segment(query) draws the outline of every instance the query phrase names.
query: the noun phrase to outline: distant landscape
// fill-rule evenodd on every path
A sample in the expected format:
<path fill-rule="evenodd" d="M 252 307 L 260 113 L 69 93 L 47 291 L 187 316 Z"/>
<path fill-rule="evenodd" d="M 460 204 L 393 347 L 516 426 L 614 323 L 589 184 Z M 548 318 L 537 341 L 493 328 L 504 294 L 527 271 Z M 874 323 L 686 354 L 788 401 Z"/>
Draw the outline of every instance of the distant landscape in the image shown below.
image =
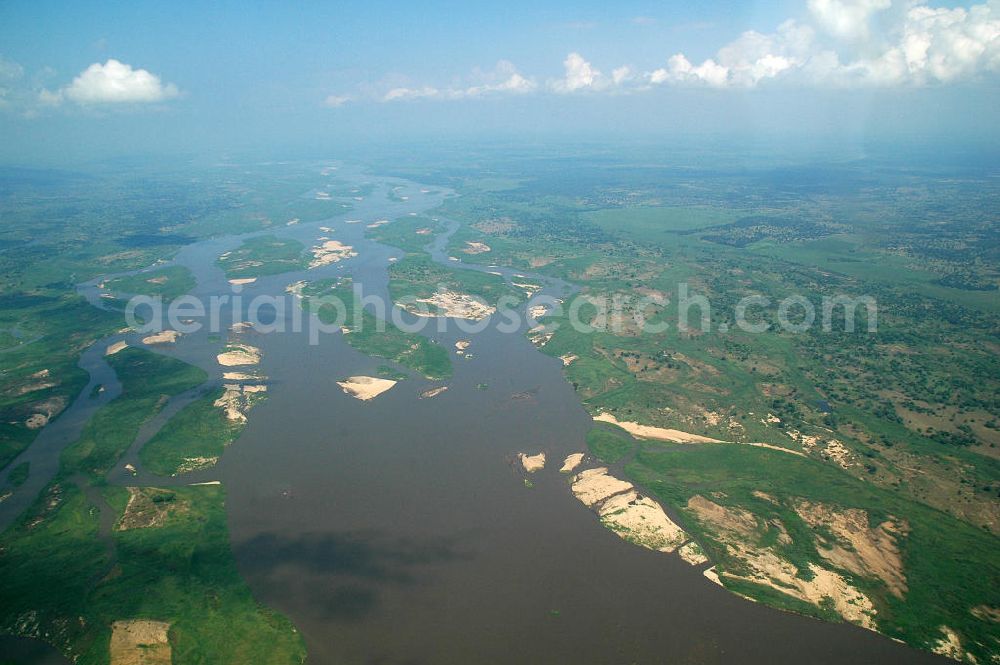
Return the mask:
<path fill-rule="evenodd" d="M 432 165 L 373 162 L 369 168 L 459 193 L 426 212 L 356 227 L 366 237 L 406 253 L 387 268 L 389 298 L 432 298 L 437 289 L 473 295 L 487 307 L 505 296 L 518 308 L 543 286 L 522 271 L 559 279 L 564 312 L 531 311 L 537 325 L 525 333 L 542 354 L 557 358 L 580 403 L 596 420 L 581 449 L 584 465 L 605 465 L 663 506 L 696 546 L 705 574 L 737 595 L 822 620 L 853 622 L 927 650 L 953 642 L 981 662 L 995 657 L 1000 483 L 997 329 L 998 246 L 990 214 L 1000 197 L 994 182 L 970 176 L 957 185 L 930 174 L 884 176 L 879 188 L 853 186 L 872 168 L 863 162 L 774 173 L 765 163 L 737 178 L 705 166 L 695 172 L 592 158 L 574 159 L 572 170 L 550 155 L 510 162 L 484 151 L 490 166 L 440 172 Z M 133 615 L 161 617 L 173 654 L 247 653 L 256 663 L 297 661 L 306 652 L 288 622 L 250 599 L 227 553 L 222 489 L 154 482 L 210 468 L 240 436 L 255 400 L 247 386 L 268 380 L 254 367 L 233 367 L 224 389 L 199 368 L 162 354 L 174 341 L 147 340 L 106 357 L 121 382 L 121 394 L 96 411 L 26 514 L 16 519 L 3 535 L 4 629 L 16 635 L 41 636 L 69 656 L 104 663 L 111 622 Z M 13 463 L 84 391 L 88 376 L 77 366 L 83 349 L 120 331 L 125 300 L 136 293 L 172 300 L 199 288 L 191 269 L 169 263 L 183 245 L 229 233 L 253 233 L 217 262 L 233 282 L 309 272 L 308 245 L 283 233 L 327 220 L 336 206 L 350 217 L 350 206 L 300 196 L 323 180 L 320 166 L 302 165 L 203 171 L 201 186 L 180 191 L 169 175 L 143 172 L 143 198 L 134 204 L 118 197 L 122 174 L 26 174 L 5 194 L 4 309 L 4 460 L 10 489 L 32 476 L 29 462 Z M 344 341 L 382 363 L 379 373 L 390 385 L 413 372 L 439 382 L 452 376 L 455 355 L 422 334 L 407 332 L 359 307 L 350 275 L 294 281 L 286 289 L 324 322 L 335 315 L 319 298 L 334 296 L 348 305 Z M 737 301 L 751 293 L 778 301 L 793 292 L 813 298 L 870 295 L 878 302 L 876 333 L 859 306 L 853 331 L 846 331 L 847 308 L 834 312 L 830 330 L 782 331 L 773 307 L 756 310 L 754 324 L 770 324 L 770 332 L 744 332 L 732 320 Z M 576 309 L 589 329 L 569 324 L 575 299 L 653 296 L 647 320 L 668 324 L 663 332 L 645 332 L 629 319 L 612 331 L 589 301 Z M 144 427 L 175 397 L 200 386 L 203 392 L 167 419 L 137 452 L 146 484 L 137 487 L 106 479 Z M 706 322 L 697 308 L 686 332 L 678 324 L 680 285 L 711 303 Z M 228 342 L 219 334 L 205 339 L 220 355 L 252 352 L 235 326 Z M 436 264 L 424 246 L 446 230 L 443 219 L 454 220 L 444 248 L 453 265 Z M 213 623 L 237 616 L 245 631 L 226 629 L 227 640 L 199 638 Z M 74 286 L 95 279 L 102 296 L 96 308 Z M 70 221 L 36 232 L 54 213 L 55 202 Z M 157 218 L 134 215 L 157 199 Z M 210 607 L 197 600 L 207 588 L 219 599 Z M 509 268 L 521 277 L 501 277 L 489 267 Z M 696 444 L 660 431 L 702 436 Z M 834 193 L 816 194 L 820 177 Z M 649 546 L 637 532 L 622 537 Z"/>

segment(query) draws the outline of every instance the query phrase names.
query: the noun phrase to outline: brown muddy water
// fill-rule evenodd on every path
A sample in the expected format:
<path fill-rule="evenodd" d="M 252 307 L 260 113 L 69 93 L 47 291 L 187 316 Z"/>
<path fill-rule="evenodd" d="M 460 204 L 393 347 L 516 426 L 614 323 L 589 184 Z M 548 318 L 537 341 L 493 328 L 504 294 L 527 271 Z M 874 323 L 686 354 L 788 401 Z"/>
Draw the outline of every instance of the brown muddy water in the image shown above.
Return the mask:
<path fill-rule="evenodd" d="M 443 383 L 412 377 L 368 403 L 346 396 L 334 382 L 355 374 L 373 375 L 384 362 L 353 351 L 339 335 L 323 335 L 315 347 L 301 334 L 246 334 L 244 340 L 263 349 L 262 372 L 269 377 L 268 399 L 250 411 L 247 429 L 214 469 L 184 477 L 183 482 L 221 480 L 226 488 L 231 543 L 240 569 L 259 601 L 288 615 L 306 638 L 310 664 L 565 663 L 926 663 L 943 661 L 854 626 L 829 624 L 763 607 L 726 592 L 676 556 L 648 551 L 622 541 L 570 494 L 567 477 L 557 473 L 564 455 L 585 450 L 584 437 L 592 423 L 561 373 L 561 362 L 538 352 L 522 334 L 487 329 L 470 335 L 451 322 L 442 333 L 434 322 L 427 333 L 451 350 L 456 339 L 471 338 L 470 360 L 454 355 L 455 376 Z M 435 208 L 444 193 L 423 193 L 415 183 L 354 173 L 356 180 L 380 183 L 374 194 L 334 220 L 270 231 L 312 244 L 322 234 L 356 246 L 358 258 L 314 271 L 263 278 L 242 293 L 280 295 L 291 282 L 351 273 L 371 293 L 384 293 L 389 258 L 403 252 L 363 240 L 365 223 Z M 213 260 L 241 239 L 230 237 L 186 247 L 176 260 L 197 272 L 200 294 L 232 292 Z M 168 353 L 207 368 L 217 384 L 221 376 L 207 332 L 186 336 Z M 526 488 L 513 456 L 520 452 L 547 452 L 549 463 Z M 426 388 L 447 384 L 450 390 L 428 400 L 419 397 Z M 402 187 L 408 202 L 391 201 L 385 196 L 391 186 Z M 140 474 L 139 481 L 162 485 L 177 482 Z M 135 483 L 119 468 L 109 480 Z M 123 462 L 136 463 L 139 440 Z M 551 294 L 562 295 L 564 285 L 549 281 Z M 323 225 L 335 227 L 328 235 L 316 229 Z M 437 259 L 455 266 L 437 250 Z"/>

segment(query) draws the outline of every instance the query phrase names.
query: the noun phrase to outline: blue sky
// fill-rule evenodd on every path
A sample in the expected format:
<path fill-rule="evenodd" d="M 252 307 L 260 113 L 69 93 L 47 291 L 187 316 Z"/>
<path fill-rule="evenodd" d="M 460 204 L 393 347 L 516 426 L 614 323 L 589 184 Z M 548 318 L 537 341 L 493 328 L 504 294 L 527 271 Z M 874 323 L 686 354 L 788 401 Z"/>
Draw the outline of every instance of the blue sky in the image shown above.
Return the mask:
<path fill-rule="evenodd" d="M 771 134 L 820 142 L 888 136 L 995 141 L 1000 75 L 1000 2 L 926 4 L 920 0 L 809 0 L 763 3 L 693 2 L 317 3 L 172 3 L 75 1 L 0 4 L 0 159 L 11 162 L 173 150 L 189 151 L 266 146 L 336 145 L 339 140 L 425 135 L 557 135 L 597 138 L 607 135 Z"/>

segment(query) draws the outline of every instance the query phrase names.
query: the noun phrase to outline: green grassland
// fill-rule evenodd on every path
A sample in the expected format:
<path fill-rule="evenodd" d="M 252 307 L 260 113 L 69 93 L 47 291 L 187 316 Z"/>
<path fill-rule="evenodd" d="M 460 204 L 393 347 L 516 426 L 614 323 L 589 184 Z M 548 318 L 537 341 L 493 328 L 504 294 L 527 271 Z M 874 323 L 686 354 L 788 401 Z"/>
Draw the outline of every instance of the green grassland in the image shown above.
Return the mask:
<path fill-rule="evenodd" d="M 638 334 L 627 310 L 624 330 L 576 331 L 559 315 L 545 318 L 559 328 L 542 350 L 551 356 L 577 355 L 565 372 L 591 412 L 612 411 L 618 418 L 690 431 L 726 440 L 762 441 L 799 449 L 792 432 L 837 439 L 851 450 L 854 461 L 847 471 L 1000 533 L 996 502 L 1000 487 L 1000 470 L 997 463 L 1000 364 L 993 352 L 997 317 L 959 302 L 945 302 L 920 290 L 921 281 L 869 281 L 755 253 L 754 248 L 703 240 L 696 232 L 666 233 L 657 241 L 649 234 L 650 213 L 640 212 L 635 231 L 629 224 L 631 208 L 615 208 L 615 239 L 586 228 L 587 205 L 568 211 L 564 202 L 546 209 L 544 197 L 528 217 L 523 194 L 489 198 L 471 191 L 446 203 L 449 214 L 463 222 L 455 241 L 485 241 L 494 251 L 465 259 L 525 266 L 575 282 L 585 297 L 638 296 L 658 292 L 670 302 L 647 310 L 650 321 L 671 323 L 666 332 Z M 819 313 L 822 295 L 873 295 L 879 303 L 879 336 L 867 335 L 862 310 L 854 333 L 841 332 L 844 316 L 836 311 L 831 332 L 749 334 L 736 330 L 733 312 L 740 297 L 761 293 L 775 300 L 794 293 L 808 293 Z M 711 301 L 711 332 L 699 332 L 695 308 L 692 333 L 678 330 L 678 284 Z M 763 321 L 776 328 L 775 307 L 760 313 Z M 696 219 L 705 217 L 701 205 L 694 212 Z M 557 234 L 559 215 L 567 219 Z"/>
<path fill-rule="evenodd" d="M 302 663 L 305 656 L 302 640 L 287 620 L 256 603 L 237 571 L 229 548 L 222 487 L 206 486 L 159 490 L 139 488 L 139 499 L 131 503 L 126 488 L 105 486 L 104 476 L 130 445 L 142 424 L 158 412 L 169 398 L 202 383 L 207 376 L 201 369 L 141 349 L 127 348 L 107 359 L 123 381 L 122 394 L 97 411 L 76 442 L 64 450 L 59 473 L 20 520 L 0 536 L 0 584 L 4 589 L 4 602 L 0 607 L 0 630 L 14 634 L 41 636 L 78 663 L 107 664 L 111 622 L 128 619 L 169 621 L 174 663 L 228 662 Z M 168 421 L 167 432 L 185 432 L 194 436 L 215 435 L 218 431 L 198 420 L 198 402 Z M 114 510 L 116 527 L 110 534 L 101 532 L 101 511 Z"/>
<path fill-rule="evenodd" d="M 296 240 L 268 235 L 255 237 L 245 240 L 240 247 L 220 256 L 217 263 L 225 272 L 229 279 L 264 276 L 305 269 L 308 263 L 304 245 Z"/>
<path fill-rule="evenodd" d="M 580 216 L 585 222 L 593 224 L 613 234 L 622 232 L 637 240 L 657 242 L 664 242 L 670 234 L 682 231 L 692 231 L 731 223 L 739 216 L 737 212 L 715 207 L 688 207 L 650 206 L 646 207 L 608 208 L 584 213 Z"/>
<path fill-rule="evenodd" d="M 19 464 L 11 469 L 8 479 L 11 486 L 16 488 L 23 484 L 28 479 L 30 471 L 30 462 L 25 461 Z"/>
<path fill-rule="evenodd" d="M 453 370 L 448 350 L 419 334 L 401 330 L 390 322 L 378 318 L 360 306 L 360 302 L 353 291 L 353 284 L 350 279 L 336 280 L 331 279 L 309 283 L 302 289 L 303 307 L 313 311 L 327 326 L 332 324 L 342 317 L 341 323 L 349 330 L 344 336 L 345 341 L 360 352 L 370 356 L 384 358 L 419 373 L 429 379 L 440 379 L 450 377 Z M 322 303 L 324 298 L 331 298 L 344 305 L 343 310 Z"/>
<path fill-rule="evenodd" d="M 135 275 L 116 278 L 105 282 L 104 287 L 108 292 L 131 295 L 136 294 L 162 297 L 166 300 L 171 300 L 189 292 L 196 286 L 195 278 L 189 269 L 183 266 L 171 266 L 164 268 Z"/>
<path fill-rule="evenodd" d="M 686 523 L 722 571 L 741 571 L 742 561 L 729 555 L 718 536 L 701 527 L 684 506 L 694 493 L 750 511 L 760 526 L 756 547 L 773 546 L 778 533 L 766 521 L 780 520 L 792 540 L 779 554 L 802 568 L 819 561 L 818 538 L 790 508 L 800 499 L 866 511 L 873 523 L 890 513 L 912 529 L 901 543 L 909 590 L 901 601 L 872 576 L 842 574 L 876 602 L 880 631 L 929 649 L 943 624 L 956 629 L 968 651 L 987 661 L 998 649 L 995 626 L 970 610 L 999 605 L 992 588 L 1000 565 L 1000 454 L 1000 376 L 996 281 L 1000 249 L 991 239 L 982 205 L 997 189 L 989 183 L 941 185 L 928 202 L 900 201 L 891 181 L 882 189 L 855 188 L 816 176 L 821 185 L 802 186 L 786 170 L 773 181 L 763 177 L 688 177 L 674 172 L 624 168 L 619 175 L 584 167 L 565 175 L 541 166 L 518 187 L 496 192 L 477 189 L 445 173 L 438 177 L 463 195 L 446 201 L 439 212 L 461 223 L 448 248 L 467 262 L 504 265 L 559 277 L 578 285 L 580 298 L 663 296 L 664 303 L 646 308 L 647 321 L 671 324 L 660 332 L 641 332 L 626 307 L 623 327 L 605 326 L 590 305 L 579 309 L 590 330 L 574 330 L 565 311 L 542 318 L 554 333 L 540 351 L 573 359 L 563 370 L 588 411 L 738 442 L 766 442 L 806 454 L 804 458 L 742 445 L 678 446 L 637 443 L 614 428 L 598 426 L 588 436 L 590 451 L 605 464 L 626 461 L 627 474 L 687 517 Z M 746 295 L 765 295 L 773 301 L 805 293 L 819 313 L 824 295 L 873 296 L 878 303 L 878 335 L 867 334 L 865 312 L 860 309 L 854 332 L 845 332 L 843 311 L 834 311 L 830 333 L 816 327 L 802 334 L 780 331 L 774 307 L 757 310 L 751 319 L 771 325 L 769 334 L 749 334 L 735 327 L 734 306 Z M 729 588 L 762 602 L 827 619 L 840 619 L 832 609 L 803 602 L 769 587 L 724 577 Z M 696 308 L 688 331 L 679 329 L 679 284 L 711 301 L 710 330 L 701 331 Z M 492 251 L 468 256 L 459 254 L 469 241 L 486 243 Z M 752 495 L 754 488 L 778 496 L 777 506 Z M 814 187 L 835 188 L 838 194 L 816 198 Z M 943 220 L 939 210 L 955 210 L 953 218 Z M 847 451 L 838 463 L 834 443 Z"/>
<path fill-rule="evenodd" d="M 366 230 L 366 237 L 380 243 L 399 248 L 409 253 L 421 252 L 432 241 L 434 237 L 444 229 L 444 225 L 440 222 L 424 216 L 406 216 L 398 219 L 389 224 Z"/>
<path fill-rule="evenodd" d="M 429 255 L 422 254 L 409 254 L 399 261 L 391 265 L 389 272 L 390 277 L 389 286 L 390 296 L 394 302 L 416 299 L 428 298 L 442 289 L 476 296 L 491 304 L 497 303 L 502 296 L 508 298 L 510 303 L 517 303 L 521 298 L 520 294 L 506 283 L 501 276 L 467 270 L 452 269 L 434 262 Z"/>
<path fill-rule="evenodd" d="M 308 165 L 255 165 L 235 170 L 225 165 L 209 168 L 160 162 L 154 169 L 136 165 L 119 171 L 100 167 L 88 172 L 0 169 L 0 216 L 5 221 L 0 230 L 0 375 L 5 381 L 0 393 L 0 469 L 33 442 L 39 430 L 26 427 L 27 419 L 37 413 L 55 418 L 86 385 L 87 376 L 77 365 L 80 355 L 91 343 L 123 327 L 122 314 L 95 309 L 76 293 L 75 285 L 102 275 L 141 269 L 171 258 L 180 247 L 205 237 L 253 231 L 285 223 L 288 219 L 316 220 L 343 210 L 340 203 L 307 199 L 300 194 L 324 182 L 319 167 Z M 114 290 L 175 296 L 190 289 L 190 277 L 175 267 L 138 277 L 112 281 Z M 161 285 L 136 281 L 165 274 L 169 279 Z M 46 370 L 48 378 L 31 378 Z"/>
<path fill-rule="evenodd" d="M 0 576 L 3 580 L 4 602 L 0 611 L 0 627 L 17 634 L 39 634 L 76 662 L 90 664 L 109 664 L 110 625 L 116 620 L 145 619 L 169 622 L 174 663 L 252 662 L 257 663 L 303 663 L 305 656 L 302 640 L 288 621 L 256 603 L 238 573 L 230 551 L 223 505 L 225 492 L 218 486 L 187 487 L 158 492 L 168 516 L 160 525 L 100 533 L 100 510 L 114 510 L 119 524 L 128 497 L 125 488 L 104 488 L 109 508 L 70 482 L 53 483 L 22 523 L 1 535 Z"/>
<path fill-rule="evenodd" d="M 140 460 L 144 469 L 157 475 L 166 476 L 176 475 L 184 470 L 186 462 L 192 458 L 218 458 L 223 454 L 225 447 L 237 439 L 244 428 L 246 423 L 229 421 L 220 408 L 213 405 L 223 392 L 221 388 L 210 392 L 187 405 L 171 418 L 140 450 Z"/>
<path fill-rule="evenodd" d="M 162 409 L 168 398 L 205 381 L 201 369 L 130 347 L 107 359 L 123 381 L 123 393 L 96 413 L 77 441 L 64 450 L 59 473 L 20 520 L 0 536 L 0 631 L 44 638 L 77 663 L 109 663 L 108 643 L 112 621 L 137 618 L 169 621 L 174 663 L 302 663 L 306 655 L 302 641 L 288 621 L 256 603 L 238 574 L 229 548 L 222 487 L 203 487 L 157 492 L 154 504 L 176 506 L 161 525 L 102 533 L 101 514 L 111 509 L 120 517 L 126 506 L 126 489 L 106 487 L 104 477 L 132 442 L 140 427 Z M 55 418 L 83 390 L 89 378 L 77 365 L 82 351 L 123 326 L 122 314 L 94 308 L 75 292 L 75 285 L 102 275 L 141 269 L 171 258 L 179 248 L 202 238 L 282 226 L 289 220 L 316 221 L 347 209 L 341 202 L 313 200 L 300 195 L 320 184 L 349 193 L 355 187 L 321 178 L 318 167 L 270 166 L 196 168 L 189 163 L 171 166 L 159 163 L 155 172 L 141 167 L 122 170 L 98 169 L 90 173 L 42 172 L 0 169 L 0 342 L 0 468 L 33 442 L 39 430 L 27 428 L 28 419 L 37 414 Z M 183 268 L 169 267 L 109 282 L 111 291 L 177 297 L 195 284 Z M 15 485 L 29 469 L 21 465 L 10 476 Z"/>
<path fill-rule="evenodd" d="M 957 274 L 957 269 L 934 270 L 935 266 L 932 262 L 916 261 L 915 257 L 882 252 L 870 245 L 870 240 L 866 235 L 845 235 L 785 244 L 761 241 L 749 247 L 750 251 L 783 260 L 816 267 L 823 270 L 835 272 L 859 279 L 915 290 L 932 297 L 995 313 L 1000 312 L 1000 295 L 995 288 L 970 289 L 949 287 L 942 284 L 944 276 Z M 985 284 L 996 284 L 986 279 Z"/>
<path fill-rule="evenodd" d="M 174 359 L 129 347 L 108 358 L 109 363 L 121 379 L 123 387 L 122 395 L 101 408 L 86 425 L 79 440 L 63 450 L 62 463 L 65 468 L 88 474 L 96 481 L 109 471 L 134 440 L 141 426 L 162 409 L 169 397 L 200 385 L 208 377 L 203 370 Z"/>
<path fill-rule="evenodd" d="M 612 426 L 596 426 L 587 432 L 586 441 L 589 451 L 600 461 L 607 464 L 614 464 L 626 458 L 636 447 L 636 441 L 622 429 Z"/>
<path fill-rule="evenodd" d="M 793 505 L 801 499 L 833 505 L 841 509 L 864 509 L 873 525 L 890 516 L 903 520 L 910 530 L 898 542 L 905 564 L 907 591 L 902 599 L 889 592 L 879 578 L 851 575 L 852 581 L 875 601 L 880 632 L 928 649 L 939 636 L 938 629 L 944 624 L 958 631 L 967 649 L 985 662 L 996 649 L 996 624 L 971 612 L 975 607 L 996 605 L 1000 576 L 995 537 L 960 520 L 854 478 L 818 461 L 737 445 L 679 445 L 646 443 L 626 469 L 628 475 L 687 518 L 684 526 L 694 534 L 721 571 L 740 571 L 741 562 L 732 558 L 717 533 L 704 527 L 686 507 L 689 497 L 705 493 L 721 505 L 745 509 L 755 516 L 762 541 L 769 542 L 804 572 L 810 562 L 819 565 L 825 563 L 817 551 L 817 538 L 824 535 L 808 526 L 795 512 Z M 797 611 L 797 600 L 771 590 L 776 596 L 768 602 Z M 777 544 L 775 524 L 779 521 L 791 538 L 790 542 Z M 757 597 L 754 589 L 733 588 Z"/>
<path fill-rule="evenodd" d="M 56 418 L 86 386 L 89 375 L 76 365 L 82 351 L 98 339 L 117 330 L 122 324 L 121 316 L 94 308 L 81 297 L 74 295 L 58 295 L 54 290 L 40 293 L 0 296 L 0 327 L 16 331 L 17 335 L 0 354 L 0 373 L 3 377 L 3 386 L 0 390 L 0 468 L 5 466 L 33 442 L 39 430 L 28 428 L 28 419 L 36 413 Z"/>

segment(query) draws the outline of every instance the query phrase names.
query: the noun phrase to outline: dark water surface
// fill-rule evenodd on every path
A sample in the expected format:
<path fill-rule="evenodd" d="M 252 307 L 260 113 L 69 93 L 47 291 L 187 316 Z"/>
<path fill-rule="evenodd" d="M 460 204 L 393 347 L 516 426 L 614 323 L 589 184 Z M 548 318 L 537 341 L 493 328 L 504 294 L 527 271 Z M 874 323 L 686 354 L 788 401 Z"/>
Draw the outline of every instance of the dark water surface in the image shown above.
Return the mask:
<path fill-rule="evenodd" d="M 910 663 L 943 661 L 854 626 L 829 624 L 755 605 L 721 589 L 679 558 L 630 545 L 599 525 L 597 518 L 570 494 L 567 477 L 557 473 L 564 455 L 585 450 L 584 435 L 592 423 L 561 373 L 561 362 L 538 352 L 522 334 L 504 334 L 491 327 L 470 336 L 451 322 L 443 333 L 427 331 L 450 351 L 456 339 L 471 338 L 470 359 L 454 356 L 455 373 L 445 394 L 421 400 L 420 392 L 442 383 L 411 377 L 369 403 L 345 395 L 334 382 L 355 374 L 373 375 L 384 362 L 353 351 L 339 335 L 325 335 L 312 347 L 304 334 L 245 334 L 243 340 L 264 350 L 261 372 L 269 377 L 269 398 L 251 410 L 248 427 L 215 468 L 184 477 L 183 482 L 221 480 L 225 486 L 231 538 L 238 565 L 259 600 L 289 616 L 306 638 L 311 663 Z M 358 258 L 313 271 L 262 278 L 242 293 L 281 295 L 291 282 L 352 273 L 368 293 L 385 293 L 389 260 L 402 252 L 363 240 L 366 223 L 434 208 L 446 194 L 424 193 L 413 183 L 340 170 L 336 176 L 380 183 L 374 194 L 334 220 L 267 231 L 313 244 L 323 234 L 355 246 Z M 199 294 L 232 293 L 214 258 L 239 244 L 241 235 L 186 246 L 175 261 L 196 271 Z M 206 368 L 213 376 L 203 389 L 219 383 L 222 371 L 213 362 L 218 348 L 203 332 L 183 337 L 174 348 L 154 348 Z M 542 451 L 548 453 L 548 467 L 534 475 L 529 489 L 515 467 L 515 453 Z M 178 483 L 145 475 L 133 480 L 120 468 L 127 461 L 137 465 L 138 441 L 109 480 L 116 482 Z M 54 424 L 90 413 L 79 401 Z M 386 192 L 395 185 L 409 202 L 388 201 Z M 563 295 L 563 284 L 548 280 L 550 294 Z M 178 396 L 172 410 L 195 396 Z M 52 450 L 65 444 L 53 435 Z M 435 258 L 455 266 L 437 250 Z"/>

